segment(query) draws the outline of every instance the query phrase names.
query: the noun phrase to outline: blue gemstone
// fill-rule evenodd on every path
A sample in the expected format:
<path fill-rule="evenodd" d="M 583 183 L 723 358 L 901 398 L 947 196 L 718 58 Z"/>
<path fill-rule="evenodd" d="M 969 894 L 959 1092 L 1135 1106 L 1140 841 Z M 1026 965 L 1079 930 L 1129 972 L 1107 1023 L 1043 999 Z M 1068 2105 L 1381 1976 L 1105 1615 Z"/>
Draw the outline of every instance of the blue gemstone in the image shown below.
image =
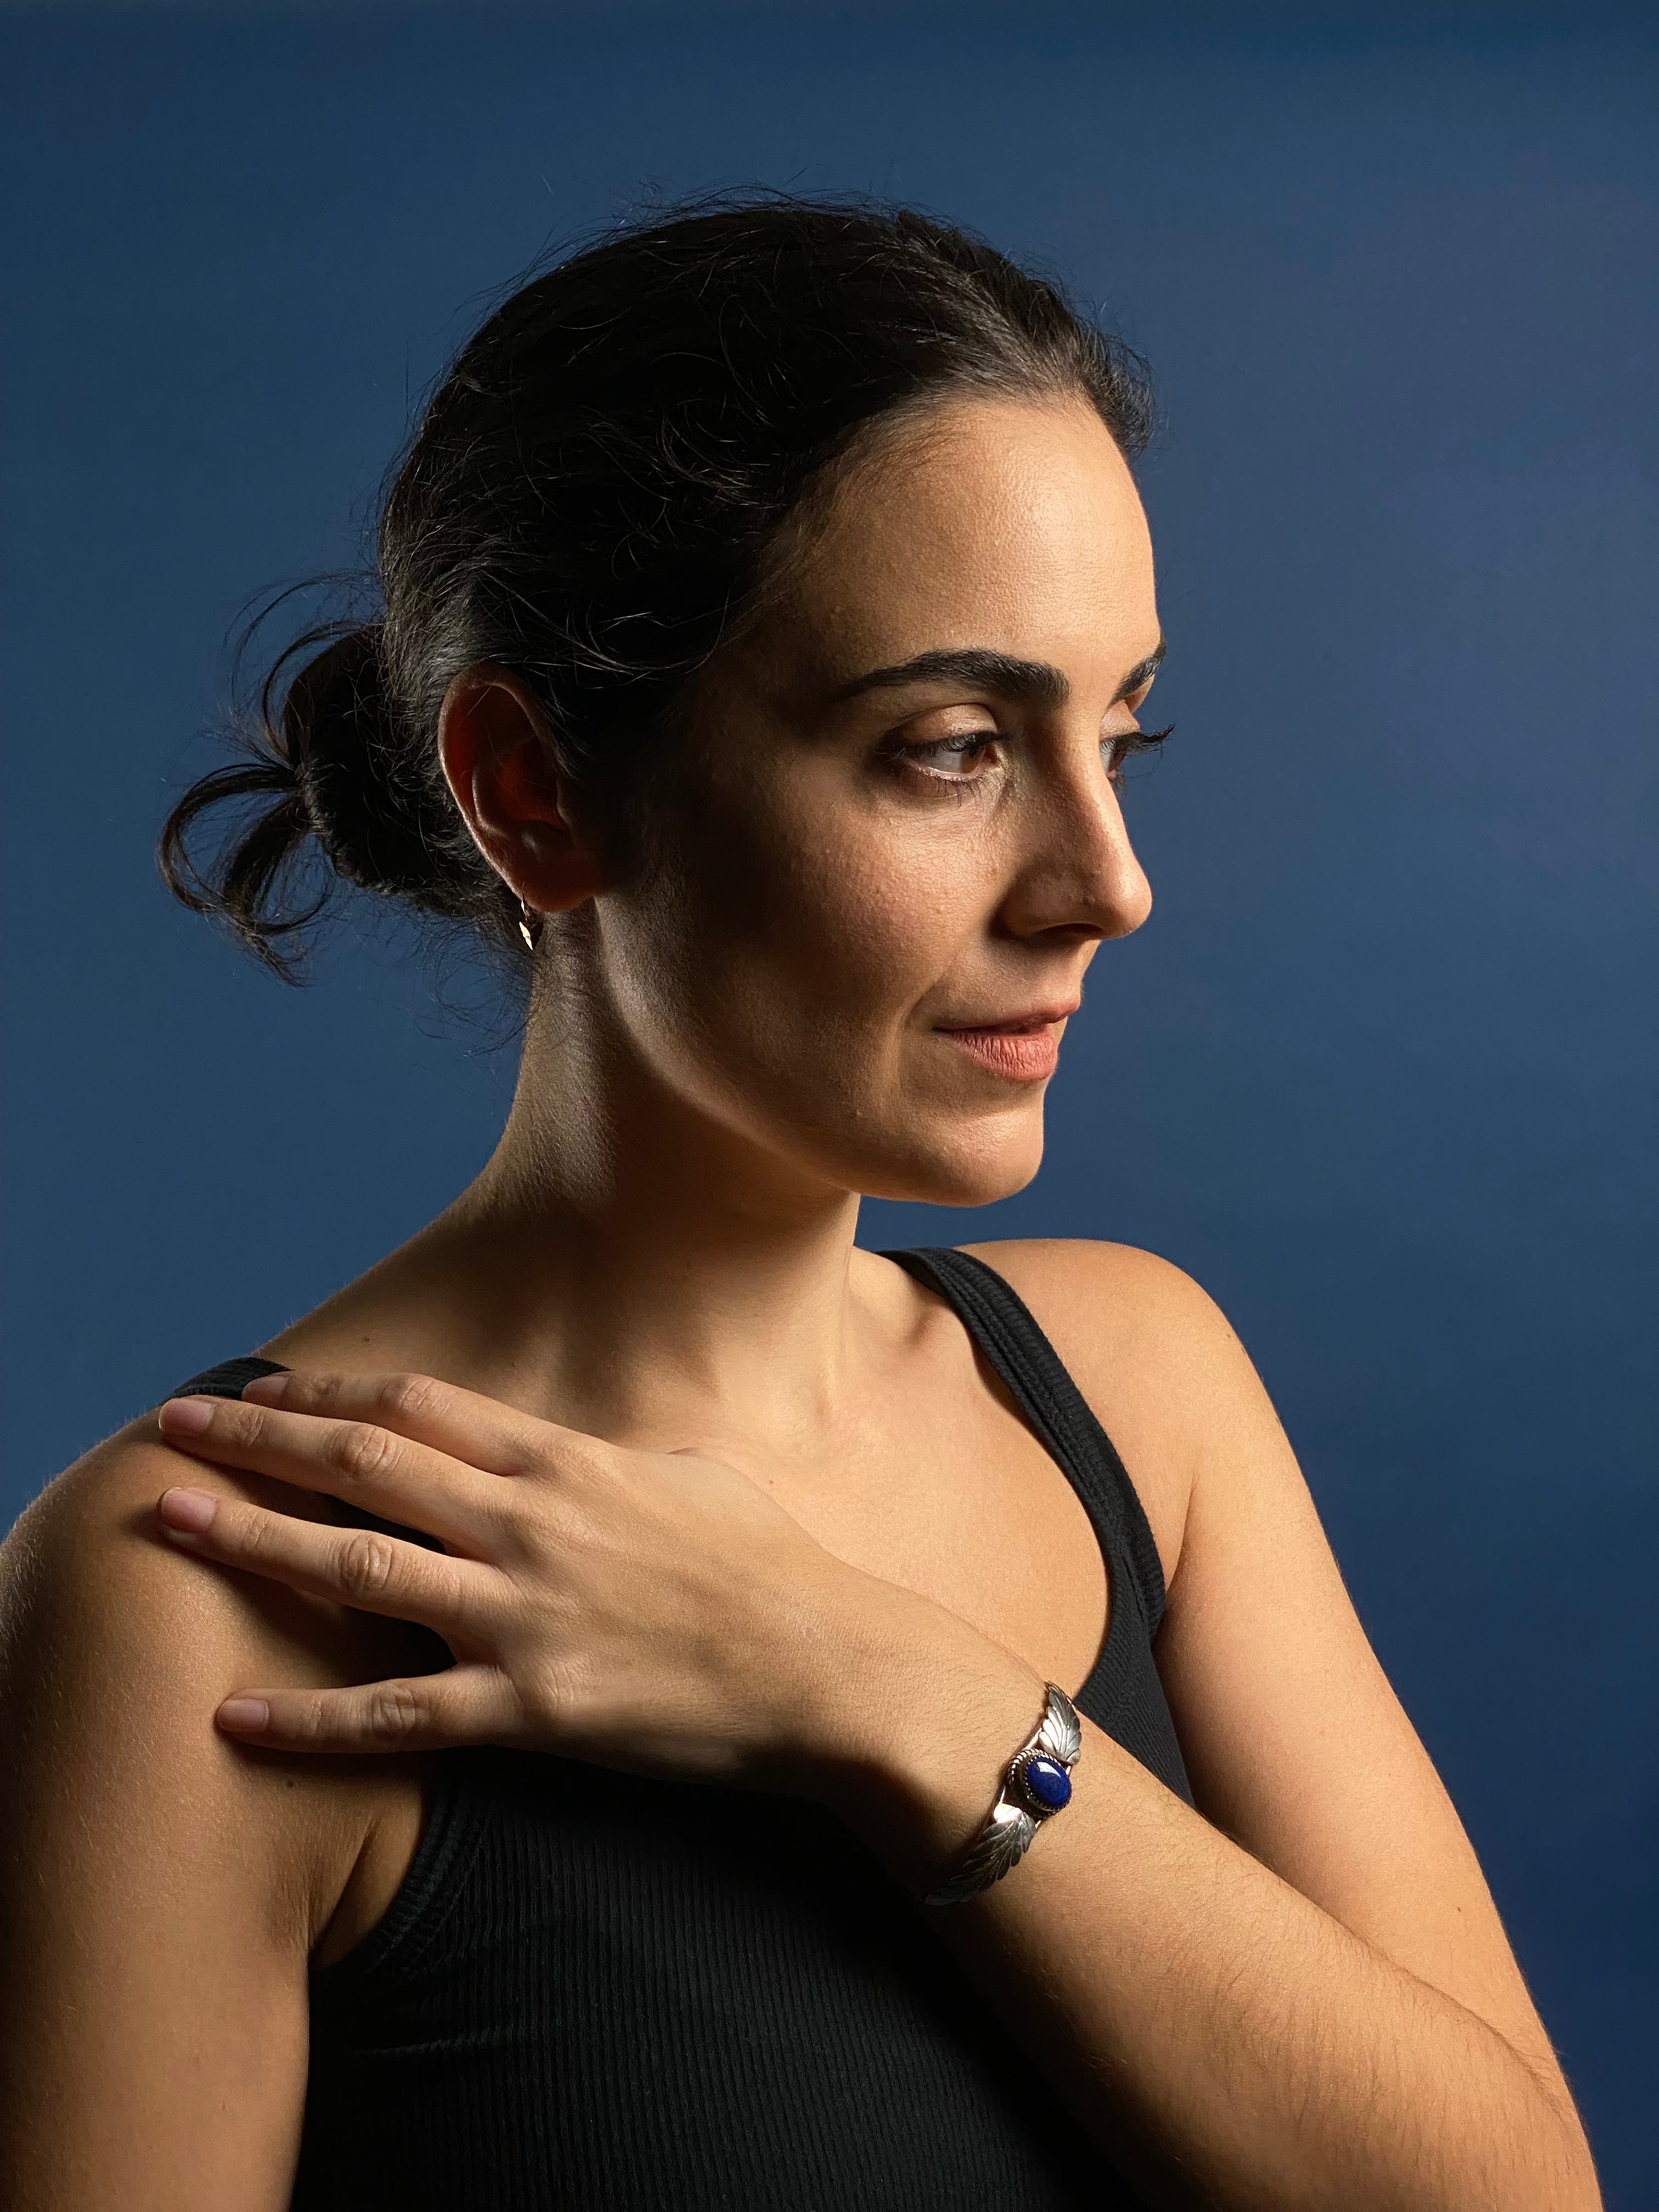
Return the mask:
<path fill-rule="evenodd" d="M 1049 1759 L 1040 1757 L 1030 1761 L 1024 1769 L 1023 1778 L 1026 1789 L 1033 1799 L 1048 1811 L 1059 1810 L 1066 1805 L 1073 1792 L 1071 1778 L 1065 1766 Z"/>

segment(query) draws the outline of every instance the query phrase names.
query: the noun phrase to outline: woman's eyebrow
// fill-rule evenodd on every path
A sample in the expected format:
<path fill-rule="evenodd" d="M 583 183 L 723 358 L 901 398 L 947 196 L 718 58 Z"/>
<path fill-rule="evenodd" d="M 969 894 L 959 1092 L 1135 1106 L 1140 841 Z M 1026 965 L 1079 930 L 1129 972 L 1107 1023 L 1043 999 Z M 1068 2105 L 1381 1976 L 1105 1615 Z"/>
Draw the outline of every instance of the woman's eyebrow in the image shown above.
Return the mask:
<path fill-rule="evenodd" d="M 1152 653 L 1128 672 L 1115 695 L 1113 704 L 1119 703 L 1148 684 L 1156 674 L 1166 655 L 1167 645 L 1162 638 Z"/>
<path fill-rule="evenodd" d="M 867 672 L 839 688 L 832 696 L 838 703 L 872 690 L 930 683 L 957 684 L 972 690 L 990 691 L 1053 709 L 1066 704 L 1071 689 L 1064 673 L 1050 664 L 1015 657 L 988 648 L 960 648 L 926 652 L 903 662 Z M 1161 640 L 1155 649 L 1127 672 L 1115 696 L 1115 705 L 1143 687 L 1155 674 L 1165 654 L 1166 645 Z"/>
<path fill-rule="evenodd" d="M 1051 708 L 1064 704 L 1069 695 L 1069 684 L 1060 671 L 1048 664 L 1017 658 L 986 647 L 929 651 L 904 662 L 866 672 L 838 689 L 832 696 L 839 702 L 877 689 L 893 689 L 925 683 L 951 683 L 977 690 L 989 690 Z"/>

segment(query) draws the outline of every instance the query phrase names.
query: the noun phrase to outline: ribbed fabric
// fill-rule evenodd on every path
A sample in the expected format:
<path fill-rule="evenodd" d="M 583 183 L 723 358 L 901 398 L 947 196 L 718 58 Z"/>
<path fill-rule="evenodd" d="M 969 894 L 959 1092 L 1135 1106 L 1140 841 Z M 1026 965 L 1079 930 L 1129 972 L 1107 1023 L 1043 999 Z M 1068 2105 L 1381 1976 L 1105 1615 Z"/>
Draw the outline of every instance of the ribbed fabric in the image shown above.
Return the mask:
<path fill-rule="evenodd" d="M 933 1914 L 910 1899 L 830 1814 L 805 1801 L 627 1776 L 572 1760 L 484 1746 L 431 1755 L 422 1831 L 404 1881 L 380 1922 L 344 1959 L 311 1973 L 311 2053 L 303 2138 L 291 2212 L 397 2204 L 400 2212 L 1109 2212 L 1137 2203 L 935 1938 Z M 936 1250 L 889 1255 L 950 1302 L 1080 1496 L 1100 1540 L 1112 1592 L 1107 1637 L 1076 1704 L 1189 1802 L 1188 1782 L 1151 1653 L 1164 1595 L 1151 1531 L 1121 1463 L 1032 1317 L 1002 1277 L 965 1254 Z M 179 1388 L 229 1396 L 278 1364 L 250 1358 L 224 1363 Z"/>

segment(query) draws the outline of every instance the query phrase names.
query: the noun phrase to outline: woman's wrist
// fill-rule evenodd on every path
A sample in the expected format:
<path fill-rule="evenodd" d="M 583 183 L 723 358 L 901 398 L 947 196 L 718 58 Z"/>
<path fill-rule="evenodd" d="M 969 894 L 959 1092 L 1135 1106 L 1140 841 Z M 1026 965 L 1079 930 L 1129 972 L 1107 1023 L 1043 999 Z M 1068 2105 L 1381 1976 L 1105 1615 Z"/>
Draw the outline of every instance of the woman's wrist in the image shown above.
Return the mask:
<path fill-rule="evenodd" d="M 846 1622 L 838 1665 L 815 1686 L 817 1752 L 806 1790 L 839 1815 L 900 1881 L 919 1895 L 937 1886 L 982 1826 L 1013 1753 L 1036 1725 L 1044 1709 L 1047 1686 L 1034 1668 L 947 1609 L 894 1584 L 872 1583 Z"/>

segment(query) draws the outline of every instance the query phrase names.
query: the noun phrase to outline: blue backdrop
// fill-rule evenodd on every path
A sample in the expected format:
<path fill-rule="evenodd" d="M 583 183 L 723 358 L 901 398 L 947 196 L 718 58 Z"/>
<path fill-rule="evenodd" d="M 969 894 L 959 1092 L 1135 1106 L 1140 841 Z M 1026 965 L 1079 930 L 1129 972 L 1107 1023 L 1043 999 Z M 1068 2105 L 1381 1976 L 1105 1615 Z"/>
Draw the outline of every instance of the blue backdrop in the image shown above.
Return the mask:
<path fill-rule="evenodd" d="M 5 15 L 5 896 L 7 1285 L 4 1524 L 56 1468 L 195 1368 L 258 1342 L 416 1227 L 482 1164 L 503 1114 L 513 1056 L 437 1004 L 396 931 L 338 935 L 307 993 L 285 992 L 164 897 L 149 848 L 170 796 L 204 764 L 228 625 L 247 592 L 343 561 L 418 393 L 494 290 L 541 247 L 647 192 L 750 181 L 866 188 L 927 202 L 1063 270 L 1152 356 L 1168 422 L 1144 471 L 1173 653 L 1158 694 L 1179 734 L 1130 800 L 1158 906 L 1139 936 L 1102 953 L 1053 1098 L 1049 1159 L 1030 1191 L 983 1216 L 870 1208 L 870 1242 L 1046 1231 L 1139 1242 L 1189 1268 L 1231 1311 L 1285 1416 L 1371 1634 L 1461 1804 L 1586 2109 L 1616 2207 L 1653 2202 L 1656 1498 L 1650 1378 L 1653 1049 L 1639 963 L 1651 934 L 1659 49 L 1633 12 L 1384 8 L 1369 9 L 999 10 L 350 8 L 17 9 Z"/>

